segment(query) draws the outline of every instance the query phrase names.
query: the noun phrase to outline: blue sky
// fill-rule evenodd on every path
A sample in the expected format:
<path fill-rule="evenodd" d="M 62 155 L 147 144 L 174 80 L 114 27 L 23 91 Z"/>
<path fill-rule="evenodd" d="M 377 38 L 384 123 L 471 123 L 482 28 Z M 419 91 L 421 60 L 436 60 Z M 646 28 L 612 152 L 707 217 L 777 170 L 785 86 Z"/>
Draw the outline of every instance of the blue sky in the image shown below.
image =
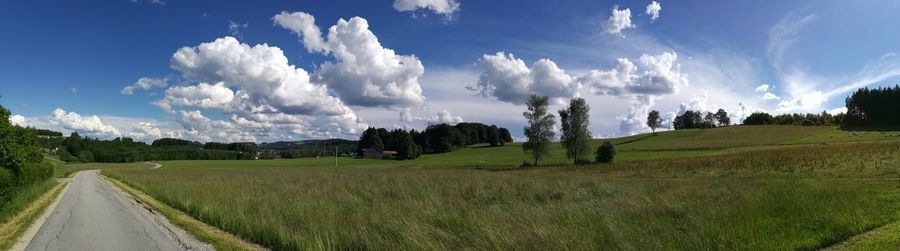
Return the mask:
<path fill-rule="evenodd" d="M 863 86 L 896 85 L 900 71 L 900 30 L 894 27 L 900 20 L 900 3 L 884 1 L 657 1 L 660 7 L 656 20 L 646 10 L 651 1 L 544 1 L 390 0 L 368 1 L 169 1 L 124 0 L 81 2 L 6 2 L 0 9 L 0 96 L 0 104 L 12 110 L 16 123 L 107 138 L 127 135 L 143 140 L 172 136 L 207 141 L 268 141 L 334 137 L 353 138 L 366 126 L 409 128 L 422 128 L 431 123 L 469 121 L 508 126 L 518 138 L 524 125 L 522 96 L 532 93 L 552 96 L 556 108 L 573 96 L 585 97 L 593 108 L 591 129 L 595 137 L 626 135 L 650 130 L 642 125 L 646 112 L 653 108 L 671 117 L 687 109 L 706 110 L 726 109 L 736 121 L 756 110 L 773 113 L 839 111 L 848 92 Z M 143 80 L 147 88 L 135 87 L 127 93 L 122 89 Z M 320 34 L 309 34 L 303 29 L 315 27 Z M 274 69 L 259 74 L 252 69 Z M 328 29 L 337 27 L 333 40 Z"/>

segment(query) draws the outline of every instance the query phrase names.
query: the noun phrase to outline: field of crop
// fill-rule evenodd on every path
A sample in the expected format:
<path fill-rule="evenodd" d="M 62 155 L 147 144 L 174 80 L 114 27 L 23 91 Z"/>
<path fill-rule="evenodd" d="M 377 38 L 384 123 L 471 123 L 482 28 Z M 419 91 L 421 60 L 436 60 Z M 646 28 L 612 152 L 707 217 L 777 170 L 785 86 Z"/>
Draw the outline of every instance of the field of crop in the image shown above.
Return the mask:
<path fill-rule="evenodd" d="M 104 174 L 121 180 L 201 220 L 252 241 L 276 249 L 726 249 L 813 249 L 825 247 L 899 219 L 900 141 L 870 135 L 871 142 L 824 144 L 809 139 L 822 138 L 834 142 L 853 142 L 855 136 L 841 134 L 831 127 L 735 127 L 711 130 L 681 131 L 616 139 L 622 158 L 616 164 L 573 167 L 554 167 L 500 171 L 477 169 L 473 165 L 517 165 L 524 158 L 518 145 L 495 148 L 473 147 L 442 155 L 427 155 L 416 161 L 387 161 L 340 159 L 336 169 L 333 158 L 259 161 L 184 161 L 162 162 L 164 168 L 148 169 L 146 164 L 79 166 L 75 168 L 105 168 Z M 757 139 L 768 131 L 794 130 L 770 139 Z M 549 163 L 566 163 L 559 149 Z M 710 141 L 711 148 L 698 149 L 703 141 Z"/>

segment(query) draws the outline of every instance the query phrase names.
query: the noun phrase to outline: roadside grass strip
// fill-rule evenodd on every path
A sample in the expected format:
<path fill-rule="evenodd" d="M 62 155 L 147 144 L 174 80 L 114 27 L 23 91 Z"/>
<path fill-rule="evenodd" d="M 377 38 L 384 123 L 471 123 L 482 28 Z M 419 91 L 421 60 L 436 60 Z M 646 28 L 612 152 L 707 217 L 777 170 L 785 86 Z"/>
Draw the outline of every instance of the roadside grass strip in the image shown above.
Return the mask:
<path fill-rule="evenodd" d="M 245 241 L 239 237 L 207 224 L 193 218 L 179 210 L 175 209 L 136 189 L 118 180 L 109 177 L 101 173 L 101 177 L 109 181 L 118 187 L 165 216 L 169 221 L 193 235 L 199 240 L 213 245 L 218 250 L 270 250 L 262 246 Z"/>
<path fill-rule="evenodd" d="M 66 183 L 62 184 L 57 184 L 30 204 L 24 209 L 4 223 L 0 224 L 0 250 L 8 250 L 16 244 L 20 236 L 28 230 L 38 218 L 42 215 L 46 208 L 54 202 L 61 194 L 63 190 L 67 185 Z"/>

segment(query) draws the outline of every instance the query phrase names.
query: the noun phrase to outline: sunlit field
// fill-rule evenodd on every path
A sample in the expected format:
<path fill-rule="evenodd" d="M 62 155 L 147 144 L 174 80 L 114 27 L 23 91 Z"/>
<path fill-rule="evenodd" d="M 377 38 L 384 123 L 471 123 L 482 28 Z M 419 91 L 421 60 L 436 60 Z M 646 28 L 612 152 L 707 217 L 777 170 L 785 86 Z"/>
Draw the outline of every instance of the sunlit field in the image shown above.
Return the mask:
<path fill-rule="evenodd" d="M 254 242 L 276 249 L 638 249 L 744 249 L 818 249 L 899 219 L 900 142 L 868 135 L 872 142 L 824 144 L 810 140 L 819 137 L 834 142 L 856 141 L 853 136 L 836 133 L 833 127 L 794 127 L 777 139 L 748 139 L 782 127 L 740 127 L 672 132 L 616 139 L 621 157 L 615 164 L 572 167 L 513 168 L 525 158 L 517 145 L 495 148 L 473 147 L 442 155 L 427 155 L 415 161 L 393 161 L 338 159 L 338 167 L 334 167 L 334 158 L 258 161 L 184 161 L 162 162 L 163 168 L 150 170 L 146 164 L 81 166 L 77 168 L 105 168 L 104 174 L 123 181 L 199 219 Z M 566 163 L 559 148 L 547 163 Z M 708 148 L 695 147 L 705 141 L 712 142 Z"/>

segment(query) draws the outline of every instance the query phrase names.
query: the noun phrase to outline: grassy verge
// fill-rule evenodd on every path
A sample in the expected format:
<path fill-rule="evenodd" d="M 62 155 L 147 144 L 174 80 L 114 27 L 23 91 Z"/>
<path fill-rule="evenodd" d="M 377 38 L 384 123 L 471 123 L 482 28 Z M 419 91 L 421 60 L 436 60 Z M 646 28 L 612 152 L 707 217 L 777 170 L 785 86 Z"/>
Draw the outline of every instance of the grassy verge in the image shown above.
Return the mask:
<path fill-rule="evenodd" d="M 176 209 L 162 203 L 148 195 L 118 180 L 102 175 L 106 179 L 124 191 L 139 199 L 146 204 L 152 207 L 157 211 L 161 213 L 177 226 L 187 231 L 203 242 L 211 244 L 218 250 L 266 250 L 264 247 L 244 241 L 238 237 L 199 221 Z"/>
<path fill-rule="evenodd" d="M 372 249 L 376 250 L 489 249 L 585 249 L 630 250 L 677 249 L 700 250 L 710 249 L 751 250 L 793 249 L 807 250 L 823 248 L 898 219 L 900 203 L 895 197 L 900 190 L 895 179 L 900 177 L 900 141 L 784 148 L 712 156 L 660 161 L 639 161 L 574 168 L 544 168 L 508 171 L 369 166 L 336 168 L 328 166 L 283 166 L 270 162 L 177 162 L 160 169 L 117 169 L 104 172 L 204 222 L 274 249 Z"/>
<path fill-rule="evenodd" d="M 17 241 L 20 235 L 26 231 L 39 216 L 43 213 L 44 209 L 52 203 L 66 184 L 59 184 L 51 180 L 41 185 L 32 187 L 28 189 L 11 202 L 12 203 L 3 208 L 3 215 L 8 215 L 9 217 L 4 216 L 0 224 L 0 250 L 7 250 Z"/>

